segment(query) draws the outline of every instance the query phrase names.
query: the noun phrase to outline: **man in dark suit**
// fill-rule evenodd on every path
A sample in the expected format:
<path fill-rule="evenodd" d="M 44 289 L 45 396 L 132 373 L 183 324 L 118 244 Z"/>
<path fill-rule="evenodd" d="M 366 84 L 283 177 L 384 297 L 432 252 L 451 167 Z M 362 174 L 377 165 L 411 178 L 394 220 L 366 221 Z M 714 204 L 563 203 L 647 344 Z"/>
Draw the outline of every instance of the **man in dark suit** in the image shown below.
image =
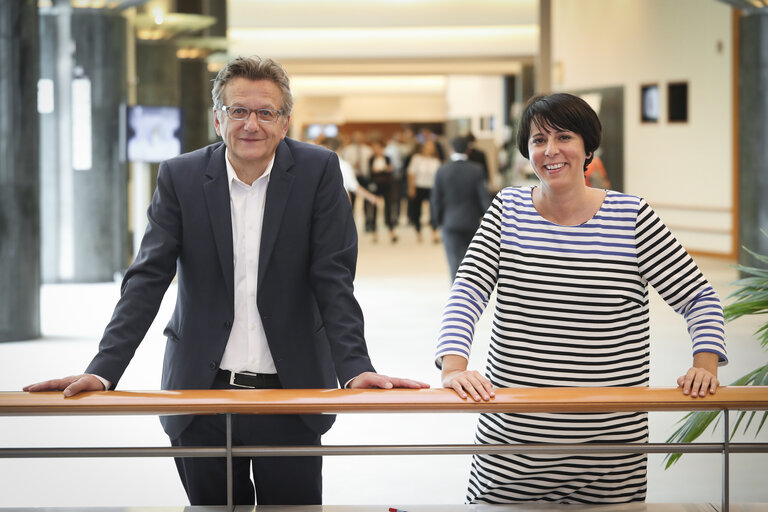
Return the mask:
<path fill-rule="evenodd" d="M 84 374 L 26 386 L 27 391 L 61 389 L 67 397 L 86 390 L 114 389 L 155 317 L 163 296 L 175 275 L 179 276 L 176 308 L 166 328 L 167 341 L 162 376 L 162 389 L 294 388 L 375 387 L 427 387 L 423 383 L 376 374 L 369 358 L 363 334 L 363 314 L 352 292 L 357 253 L 357 237 L 350 203 L 344 190 L 337 155 L 325 149 L 286 138 L 293 100 L 284 68 L 270 59 L 237 58 L 222 68 L 213 85 L 214 125 L 223 141 L 167 161 L 160 166 L 155 194 L 148 212 L 148 224 L 139 253 L 123 279 L 120 298 L 94 358 Z M 254 485 L 249 478 L 252 466 L 259 505 L 322 503 L 321 457 L 236 458 L 234 469 L 234 504 L 254 504 Z M 233 442 L 246 445 L 320 444 L 320 436 L 331 427 L 333 416 L 293 416 L 239 415 L 233 419 Z M 177 468 L 192 505 L 226 504 L 226 467 L 224 459 L 178 458 Z M 220 416 L 171 416 L 160 419 L 174 446 L 224 445 L 224 417 Z"/>
<path fill-rule="evenodd" d="M 480 223 L 482 216 L 490 204 L 490 197 L 483 176 L 483 171 L 480 165 L 468 160 L 469 141 L 467 137 L 457 137 L 452 140 L 453 151 L 450 162 L 443 165 L 437 170 L 434 185 L 431 191 L 431 209 L 436 223 L 442 230 L 442 238 L 446 253 L 452 282 L 455 277 L 459 265 Z"/>

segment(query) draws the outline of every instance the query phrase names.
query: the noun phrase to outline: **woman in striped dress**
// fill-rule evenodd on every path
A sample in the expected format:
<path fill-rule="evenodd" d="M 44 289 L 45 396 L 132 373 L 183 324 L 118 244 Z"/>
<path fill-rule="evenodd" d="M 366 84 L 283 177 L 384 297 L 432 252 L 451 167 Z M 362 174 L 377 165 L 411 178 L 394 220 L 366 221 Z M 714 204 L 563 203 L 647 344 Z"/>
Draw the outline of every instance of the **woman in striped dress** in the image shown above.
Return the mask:
<path fill-rule="evenodd" d="M 580 98 L 565 93 L 533 98 L 522 115 L 517 144 L 541 182 L 536 187 L 506 188 L 495 197 L 461 264 L 443 314 L 437 356 L 444 386 L 455 390 L 463 399 L 490 400 L 495 387 L 544 387 L 649 386 L 649 282 L 669 305 L 685 318 L 693 346 L 693 366 L 677 381 L 683 392 L 694 397 L 714 393 L 718 386 L 717 367 L 726 362 L 722 308 L 718 297 L 687 253 L 643 198 L 585 186 L 584 172 L 600 142 L 602 128 L 595 112 Z M 644 501 L 646 492 L 646 456 L 642 454 L 591 454 L 586 449 L 584 455 L 477 455 L 473 458 L 467 494 L 469 503 L 505 503 L 527 501 L 570 503 L 614 503 Z M 648 441 L 647 413 L 492 414 L 479 416 L 476 443 L 603 443 Z M 497 295 L 486 375 L 466 369 L 475 327 L 495 288 Z"/>

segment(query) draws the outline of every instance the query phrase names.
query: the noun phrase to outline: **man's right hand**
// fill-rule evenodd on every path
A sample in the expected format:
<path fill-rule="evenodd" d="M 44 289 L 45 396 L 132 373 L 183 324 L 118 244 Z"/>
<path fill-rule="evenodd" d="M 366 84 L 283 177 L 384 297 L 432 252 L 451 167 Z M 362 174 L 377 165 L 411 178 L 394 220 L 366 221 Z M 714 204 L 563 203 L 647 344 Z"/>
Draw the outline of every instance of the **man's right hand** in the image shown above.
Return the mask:
<path fill-rule="evenodd" d="M 64 397 L 70 397 L 84 391 L 105 391 L 103 383 L 95 376 L 91 374 L 82 374 L 58 379 L 54 379 L 33 384 L 24 387 L 23 391 L 31 392 L 52 391 L 63 390 Z"/>

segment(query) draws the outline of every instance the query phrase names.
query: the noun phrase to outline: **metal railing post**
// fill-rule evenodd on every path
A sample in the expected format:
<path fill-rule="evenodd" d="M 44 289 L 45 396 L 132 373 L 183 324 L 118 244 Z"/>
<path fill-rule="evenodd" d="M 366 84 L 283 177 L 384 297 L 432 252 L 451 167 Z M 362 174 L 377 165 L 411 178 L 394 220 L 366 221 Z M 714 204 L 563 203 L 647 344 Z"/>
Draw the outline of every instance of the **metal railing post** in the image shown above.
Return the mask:
<path fill-rule="evenodd" d="M 234 508 L 233 501 L 233 472 L 232 449 L 232 414 L 227 412 L 226 417 L 226 462 L 227 484 L 227 512 L 233 512 Z"/>
<path fill-rule="evenodd" d="M 723 409 L 723 425 L 724 433 L 723 456 L 722 487 L 722 512 L 728 512 L 730 500 L 729 491 L 729 466 L 730 446 L 729 409 Z"/>

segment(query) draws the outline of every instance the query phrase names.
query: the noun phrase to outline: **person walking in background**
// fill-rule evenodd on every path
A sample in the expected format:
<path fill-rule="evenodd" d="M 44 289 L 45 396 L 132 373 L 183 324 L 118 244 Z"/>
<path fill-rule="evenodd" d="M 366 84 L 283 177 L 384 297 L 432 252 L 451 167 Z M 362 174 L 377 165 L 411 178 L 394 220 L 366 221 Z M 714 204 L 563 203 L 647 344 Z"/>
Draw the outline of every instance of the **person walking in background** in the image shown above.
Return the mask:
<path fill-rule="evenodd" d="M 388 228 L 390 236 L 391 243 L 398 241 L 394 231 L 395 221 L 393 214 L 393 203 L 395 191 L 395 185 L 393 167 L 390 158 L 384 152 L 384 147 L 380 141 L 374 141 L 372 145 L 373 154 L 370 158 L 369 163 L 369 168 L 371 172 L 371 180 L 369 188 L 376 195 L 383 198 L 384 202 L 384 223 Z M 373 237 L 374 242 L 378 241 L 377 232 L 377 217 L 378 207 L 372 204 L 373 211 L 371 217 Z"/>
<path fill-rule="evenodd" d="M 357 180 L 361 186 L 368 188 L 370 181 L 369 161 L 372 154 L 372 150 L 365 140 L 365 136 L 362 131 L 356 130 L 352 135 L 351 142 L 343 147 L 340 151 L 340 157 L 346 161 L 353 167 Z M 370 218 L 372 210 L 369 204 L 365 203 L 363 207 L 366 230 L 370 229 Z M 350 194 L 354 215 L 356 204 L 356 193 Z"/>
<path fill-rule="evenodd" d="M 445 153 L 443 146 L 440 142 L 438 135 L 428 128 L 422 128 L 417 135 L 416 138 L 419 143 L 423 145 L 428 141 L 431 141 L 434 145 L 434 154 L 442 164 L 445 160 Z"/>
<path fill-rule="evenodd" d="M 178 290 L 174 312 L 164 331 L 167 336 L 162 379 L 162 389 L 324 388 L 427 387 L 424 383 L 376 374 L 370 360 L 363 332 L 363 314 L 352 290 L 357 258 L 357 234 L 336 155 L 328 149 L 286 138 L 293 105 L 288 75 L 280 64 L 270 59 L 236 57 L 221 69 L 213 83 L 213 124 L 222 141 L 161 163 L 147 225 L 137 258 L 126 272 L 118 302 L 95 356 L 83 374 L 25 386 L 26 391 L 63 390 L 66 397 L 85 391 L 114 389 L 154 320 L 168 286 L 176 276 Z M 318 504 L 322 501 L 322 457 L 238 457 L 233 460 L 234 505 L 259 505 Z M 333 424 L 334 416 L 243 415 L 232 418 L 235 445 L 320 445 L 320 438 Z M 228 473 L 226 458 L 176 458 L 177 470 L 192 505 L 226 505 Z M 224 415 L 173 415 L 160 418 L 173 446 L 224 446 L 227 442 Z"/>
<path fill-rule="evenodd" d="M 376 195 L 370 192 L 360 185 L 357 179 L 352 166 L 339 156 L 339 165 L 343 180 L 343 186 L 350 196 L 354 194 L 358 195 L 368 202 L 374 205 L 377 203 L 378 199 Z M 340 144 L 339 139 L 331 137 L 324 137 L 316 143 L 334 151 L 338 155 Z"/>
<path fill-rule="evenodd" d="M 402 186 L 404 179 L 404 162 L 407 152 L 407 148 L 404 142 L 404 135 L 402 131 L 397 131 L 389 139 L 384 149 L 384 154 L 389 158 L 393 168 L 392 201 L 392 221 L 396 226 L 399 221 L 401 212 Z"/>
<path fill-rule="evenodd" d="M 469 145 L 469 149 L 466 151 L 469 161 L 477 163 L 481 166 L 484 180 L 487 188 L 489 181 L 489 173 L 486 154 L 481 150 L 476 147 L 476 137 L 472 132 L 468 132 L 467 138 Z"/>
<path fill-rule="evenodd" d="M 536 186 L 503 189 L 494 199 L 459 268 L 443 314 L 436 355 L 444 386 L 455 390 L 460 397 L 478 401 L 492 399 L 496 387 L 532 387 L 649 386 L 649 282 L 675 311 L 685 318 L 692 344 L 692 364 L 677 381 L 683 394 L 702 398 L 718 389 L 718 365 L 727 363 L 722 305 L 716 293 L 686 251 L 643 198 L 586 186 L 583 173 L 600 144 L 602 127 L 596 114 L 582 98 L 563 93 L 531 98 L 522 114 L 516 144 L 540 181 Z M 474 455 L 466 496 L 470 503 L 554 502 L 575 504 L 637 502 L 646 500 L 646 454 L 594 454 L 586 444 L 583 454 Z M 478 418 L 476 443 L 565 443 L 648 442 L 647 412 L 538 414 L 484 413 Z M 474 328 L 495 289 L 497 293 L 493 327 L 485 375 L 467 368 Z"/>
<path fill-rule="evenodd" d="M 478 163 L 468 161 L 469 141 L 468 137 L 455 137 L 452 142 L 453 152 L 448 163 L 444 164 L 437 170 L 434 185 L 431 191 L 431 212 L 436 225 L 440 228 L 449 268 L 451 283 L 455 277 L 458 267 L 480 223 L 481 218 L 490 204 L 490 196 L 484 181 L 482 169 Z"/>
<path fill-rule="evenodd" d="M 422 241 L 421 227 L 422 207 L 424 202 L 429 202 L 432 187 L 434 183 L 435 174 L 440 165 L 440 161 L 437 156 L 435 142 L 429 139 L 424 142 L 420 148 L 410 159 L 407 172 L 408 177 L 409 219 L 416 231 L 418 242 Z M 430 215 L 430 224 L 433 234 L 433 243 L 439 243 L 439 237 L 432 216 Z"/>

